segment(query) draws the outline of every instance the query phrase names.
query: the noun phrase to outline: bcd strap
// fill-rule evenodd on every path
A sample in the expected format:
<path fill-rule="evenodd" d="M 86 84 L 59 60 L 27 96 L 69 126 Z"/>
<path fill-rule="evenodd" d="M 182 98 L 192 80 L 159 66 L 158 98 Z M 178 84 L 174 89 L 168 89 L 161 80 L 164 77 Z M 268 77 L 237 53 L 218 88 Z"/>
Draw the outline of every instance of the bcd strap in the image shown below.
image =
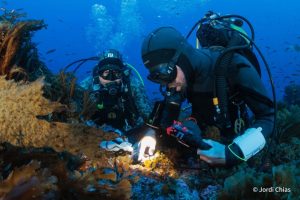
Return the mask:
<path fill-rule="evenodd" d="M 125 102 L 128 102 L 127 106 L 126 104 L 126 109 L 129 110 L 132 116 L 130 121 L 132 122 L 130 123 L 134 123 L 134 121 L 138 118 L 139 114 L 135 101 L 132 96 L 132 90 L 130 82 L 130 77 L 131 71 L 128 67 L 125 71 L 124 69 L 124 74 L 125 88 L 127 88 L 127 91 L 125 91 L 124 96 Z"/>

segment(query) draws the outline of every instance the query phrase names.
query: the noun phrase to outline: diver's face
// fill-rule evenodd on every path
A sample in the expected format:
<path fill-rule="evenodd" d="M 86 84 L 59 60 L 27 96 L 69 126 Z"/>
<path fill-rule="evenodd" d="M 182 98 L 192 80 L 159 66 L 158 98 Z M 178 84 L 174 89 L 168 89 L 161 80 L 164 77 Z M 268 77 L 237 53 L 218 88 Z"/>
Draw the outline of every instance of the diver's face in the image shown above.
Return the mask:
<path fill-rule="evenodd" d="M 174 81 L 168 84 L 168 87 L 171 88 L 176 88 L 176 91 L 179 92 L 183 92 L 186 88 L 187 84 L 185 76 L 183 72 L 180 67 L 176 65 L 177 71 L 177 75 Z"/>

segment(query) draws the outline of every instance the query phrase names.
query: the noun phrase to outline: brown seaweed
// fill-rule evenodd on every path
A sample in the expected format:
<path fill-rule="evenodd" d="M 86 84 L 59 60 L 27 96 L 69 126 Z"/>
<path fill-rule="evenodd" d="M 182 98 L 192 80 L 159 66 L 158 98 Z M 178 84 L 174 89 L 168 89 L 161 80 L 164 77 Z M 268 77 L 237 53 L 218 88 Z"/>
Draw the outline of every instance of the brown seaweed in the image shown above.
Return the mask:
<path fill-rule="evenodd" d="M 0 71 L 0 75 L 7 75 L 14 66 L 22 67 L 22 64 L 25 64 L 24 61 L 27 57 L 30 52 L 30 42 L 30 32 L 38 30 L 45 27 L 43 21 L 35 20 L 29 21 L 21 21 L 14 24 L 7 21 L 0 21 L 0 31 L 1 35 L 0 46 L 0 64 L 1 62 Z M 26 70 L 25 68 L 22 69 Z"/>
<path fill-rule="evenodd" d="M 99 179 L 106 180 L 108 176 L 99 168 L 98 172 L 83 171 L 80 173 L 75 169 L 78 169 L 83 160 L 80 158 L 64 152 L 59 153 L 50 148 L 21 148 L 12 146 L 8 144 L 2 144 L 2 149 L 0 152 L 0 158 L 4 161 L 0 166 L 2 169 L 6 168 L 4 163 L 10 163 L 10 168 L 3 171 L 10 175 L 4 175 L 4 180 L 0 182 L 0 198 L 9 199 L 43 199 L 47 198 L 54 199 L 128 199 L 131 195 L 131 184 L 129 180 L 125 178 L 119 180 L 115 180 L 111 183 L 100 184 L 96 183 Z M 96 191 L 90 191 L 91 187 L 95 187 Z M 112 167 L 111 169 L 112 173 L 116 173 Z"/>

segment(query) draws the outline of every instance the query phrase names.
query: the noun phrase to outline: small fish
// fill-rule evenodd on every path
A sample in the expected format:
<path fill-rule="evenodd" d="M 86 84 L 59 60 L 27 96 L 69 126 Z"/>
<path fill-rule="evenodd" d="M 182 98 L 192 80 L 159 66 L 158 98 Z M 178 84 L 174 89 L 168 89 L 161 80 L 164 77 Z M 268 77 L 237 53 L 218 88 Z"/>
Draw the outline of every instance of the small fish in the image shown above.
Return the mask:
<path fill-rule="evenodd" d="M 289 48 L 291 50 L 293 50 L 297 52 L 300 52 L 300 45 L 296 44 L 294 45 L 290 45 Z"/>
<path fill-rule="evenodd" d="M 46 54 L 48 54 L 52 53 L 56 51 L 56 49 L 51 49 L 47 51 Z"/>
<path fill-rule="evenodd" d="M 65 53 L 66 56 L 75 55 L 77 54 L 73 52 L 71 53 Z"/>
<path fill-rule="evenodd" d="M 63 23 L 64 21 L 62 19 L 58 19 L 59 22 Z"/>

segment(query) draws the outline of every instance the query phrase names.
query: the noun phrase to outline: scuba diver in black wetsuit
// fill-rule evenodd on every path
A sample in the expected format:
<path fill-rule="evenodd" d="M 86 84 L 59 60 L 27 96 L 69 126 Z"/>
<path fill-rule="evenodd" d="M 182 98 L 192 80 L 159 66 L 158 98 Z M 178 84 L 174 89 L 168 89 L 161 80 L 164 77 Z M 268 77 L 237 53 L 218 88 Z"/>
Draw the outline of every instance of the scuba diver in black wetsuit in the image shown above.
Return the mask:
<path fill-rule="evenodd" d="M 96 110 L 91 119 L 95 124 L 100 126 L 105 125 L 109 125 L 114 128 L 126 131 L 141 125 L 145 119 L 147 119 L 151 111 L 151 109 L 141 80 L 138 80 L 130 71 L 135 69 L 128 64 L 123 62 L 121 54 L 116 50 L 110 49 L 103 52 L 99 59 L 98 63 L 93 70 L 93 77 L 85 80 L 80 84 L 86 89 L 91 89 L 91 98 L 96 106 Z"/>
<path fill-rule="evenodd" d="M 202 47 L 198 49 L 192 47 L 182 35 L 175 29 L 171 27 L 161 27 L 151 32 L 144 40 L 142 46 L 142 58 L 146 67 L 149 71 L 148 79 L 166 88 L 164 101 L 157 102 L 148 123 L 150 128 L 144 134 L 154 137 L 159 135 L 171 140 L 175 138 L 183 145 L 192 149 L 199 155 L 201 159 L 212 165 L 224 165 L 231 166 L 247 160 L 264 148 L 266 141 L 271 135 L 274 129 L 275 113 L 273 101 L 267 96 L 267 92 L 260 78 L 260 72 L 257 59 L 249 48 L 249 42 L 243 33 L 237 32 L 231 27 L 240 28 L 242 24 L 238 21 L 231 21 L 231 18 L 223 19 L 217 16 L 214 20 L 207 20 L 198 30 L 198 38 Z M 214 140 L 201 138 L 201 132 L 211 125 L 218 127 L 223 139 L 220 143 Z M 179 123 L 178 119 L 181 103 L 186 99 L 192 104 L 192 114 L 190 118 Z M 247 106 L 253 112 L 255 120 L 250 122 L 247 112 Z M 214 18 L 213 13 L 209 13 L 205 18 Z"/>

